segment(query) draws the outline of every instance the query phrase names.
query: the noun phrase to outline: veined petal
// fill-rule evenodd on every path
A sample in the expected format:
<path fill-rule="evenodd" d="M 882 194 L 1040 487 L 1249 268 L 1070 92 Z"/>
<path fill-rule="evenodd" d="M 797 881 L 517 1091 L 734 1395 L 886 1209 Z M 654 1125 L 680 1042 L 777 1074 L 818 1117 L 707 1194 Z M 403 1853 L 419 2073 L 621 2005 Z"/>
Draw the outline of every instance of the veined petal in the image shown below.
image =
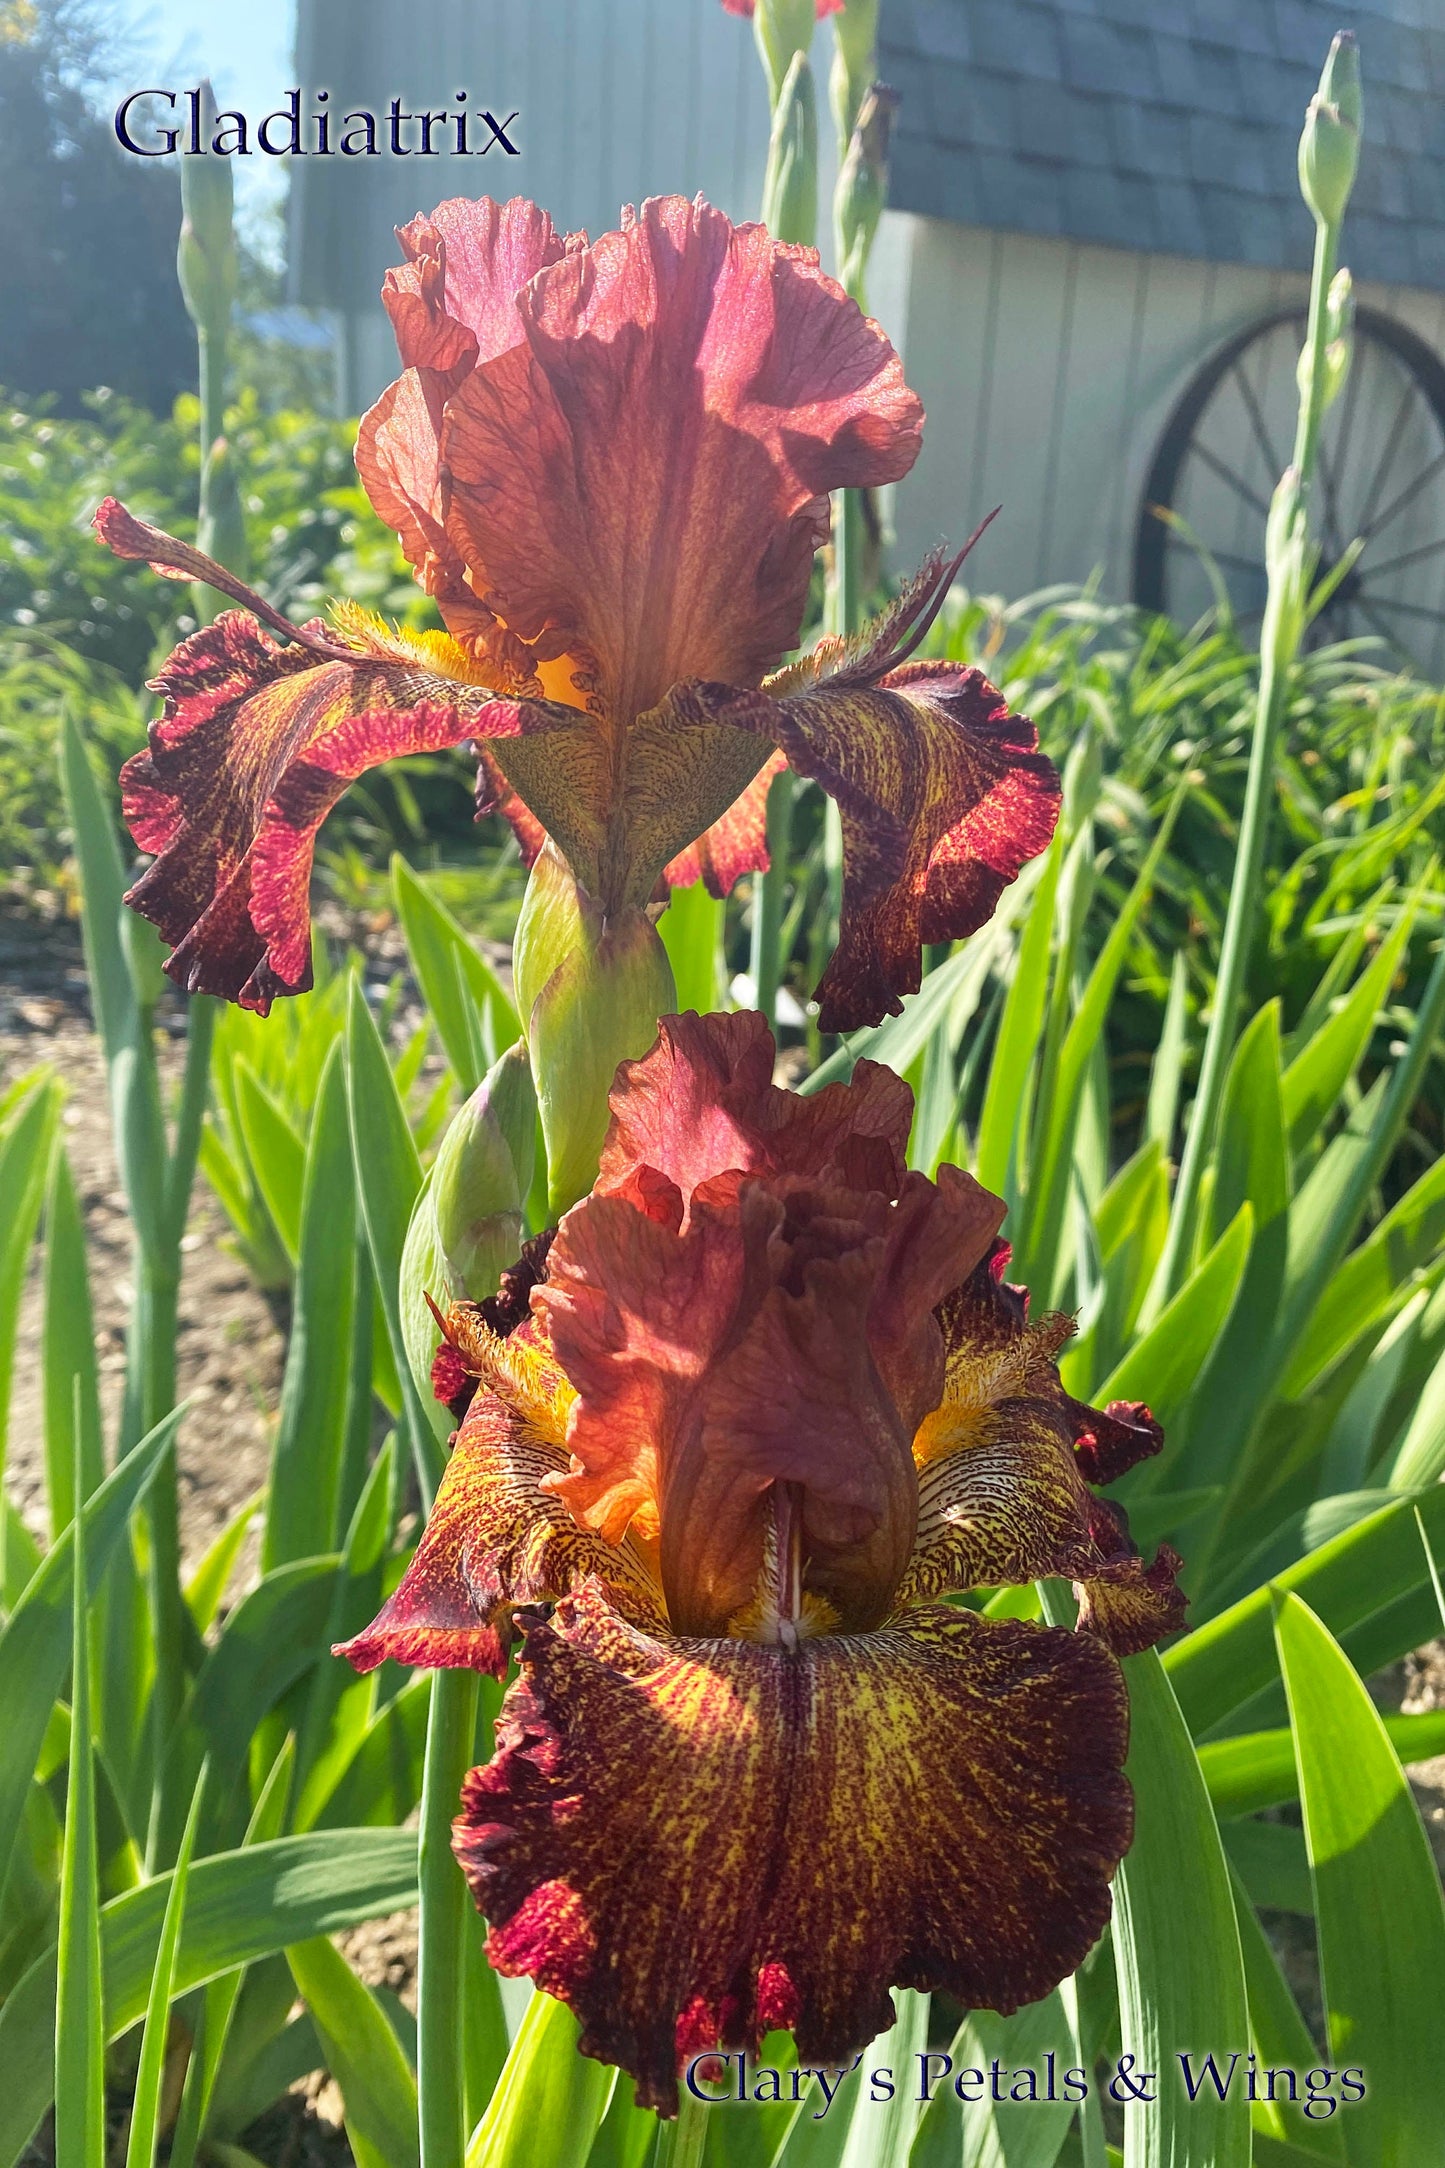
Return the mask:
<path fill-rule="evenodd" d="M 525 342 L 474 369 L 448 403 L 442 459 L 453 481 L 446 526 L 467 564 L 486 568 L 483 599 L 528 643 L 550 631 L 593 666 L 589 685 L 604 715 L 624 724 L 657 707 L 680 681 L 697 678 L 750 686 L 796 641 L 816 547 L 825 532 L 827 491 L 900 479 L 917 455 L 921 414 L 887 338 L 820 269 L 815 251 L 777 245 L 759 224 L 736 227 L 704 202 L 666 196 L 625 214 L 622 227 L 542 270 L 518 300 Z"/>
<path fill-rule="evenodd" d="M 943 1341 L 932 1312 L 944 1291 L 985 1254 L 1004 1208 L 957 1169 L 945 1169 L 936 1184 L 903 1166 L 910 1094 L 891 1073 L 862 1064 L 853 1083 L 805 1101 L 771 1086 L 772 1037 L 757 1017 L 666 1018 L 656 1048 L 640 1062 L 622 1065 L 597 1188 L 563 1219 L 536 1302 L 579 1398 L 567 1431 L 574 1467 L 553 1486 L 577 1515 L 614 1539 L 634 1518 L 659 1536 L 662 1580 L 678 1631 L 721 1632 L 756 1596 L 774 1486 L 799 1489 L 804 1591 L 821 1598 L 848 1629 L 879 1624 L 910 1554 L 916 1505 L 911 1435 L 943 1389 Z"/>
<path fill-rule="evenodd" d="M 787 763 L 781 752 L 775 752 L 737 799 L 698 839 L 664 868 L 664 878 L 670 888 L 691 886 L 701 879 L 714 898 L 728 897 L 737 881 L 746 874 L 767 871 L 770 862 L 767 840 L 767 804 L 772 782 Z"/>
<path fill-rule="evenodd" d="M 520 341 L 522 334 L 516 299 L 538 271 L 561 258 L 569 246 L 584 246 L 583 235 L 559 236 L 547 212 L 522 196 L 501 204 L 486 198 L 455 197 L 395 230 L 407 262 L 387 272 L 381 295 L 391 320 L 403 367 L 454 368 L 460 362 L 488 361 Z"/>
<path fill-rule="evenodd" d="M 400 1584 L 368 1629 L 334 1651 L 365 1673 L 387 1659 L 414 1666 L 470 1668 L 502 1676 L 507 1666 L 513 1604 L 554 1598 L 594 1575 L 601 1576 L 622 1615 L 656 1628 L 666 1628 L 659 1592 L 642 1556 L 630 1541 L 614 1546 L 576 1523 L 542 1481 L 568 1465 L 563 1435 L 570 1394 L 562 1377 L 529 1328 L 497 1343 L 489 1377 L 471 1399 L 419 1546 Z"/>
<path fill-rule="evenodd" d="M 149 749 L 127 763 L 122 775 L 123 810 L 139 847 L 155 857 L 126 897 L 174 947 L 166 968 L 188 991 L 222 995 L 265 1014 L 276 994 L 299 992 L 311 984 L 308 888 L 315 835 L 327 813 L 357 775 L 391 758 L 516 731 L 564 728 L 575 715 L 545 702 L 497 702 L 460 649 L 443 635 L 404 636 L 354 611 L 339 613 L 336 628 L 293 626 L 201 552 L 138 522 L 109 499 L 96 516 L 98 533 L 124 557 L 142 557 L 167 575 L 204 580 L 245 603 L 247 612 L 227 611 L 176 649 L 151 687 L 165 696 L 162 717 L 150 726 Z M 287 632 L 289 645 L 277 644 L 254 616 Z"/>
<path fill-rule="evenodd" d="M 874 626 L 854 640 L 823 639 L 811 653 L 768 679 L 761 696 L 748 697 L 719 684 L 684 687 L 690 708 L 772 741 L 796 772 L 816 780 L 839 805 L 845 851 L 839 944 L 817 989 L 821 1029 L 844 1032 L 900 1010 L 902 996 L 920 987 L 922 945 L 962 938 L 988 921 L 1004 888 L 1052 839 L 1061 785 L 1030 721 L 1017 716 L 979 670 L 962 664 L 908 660 L 933 619 L 960 561 L 934 558 Z"/>
<path fill-rule="evenodd" d="M 1091 1495 L 1078 1471 L 1063 1410 L 1056 1402 L 1021 1397 L 1002 1399 L 983 1412 L 966 1410 L 950 1442 L 947 1405 L 919 1433 L 929 1455 L 919 1469 L 919 1518 L 916 1544 L 897 1599 L 903 1605 L 974 1586 L 1015 1586 L 1052 1575 L 1073 1580 L 1081 1603 L 1080 1625 L 1096 1631 L 1119 1655 L 1137 1653 L 1184 1625 L 1185 1600 L 1174 1579 L 1182 1561 L 1165 1545 L 1148 1567 L 1132 1543 L 1123 1509 Z"/>
<path fill-rule="evenodd" d="M 1123 1509 L 1094 1497 L 1085 1480 L 1094 1467 L 1090 1426 L 1106 1420 L 1063 1392 L 1055 1358 L 1072 1322 L 1055 1316 L 1028 1324 L 1026 1293 L 1003 1282 L 1008 1246 L 1001 1242 L 939 1309 L 945 1349 L 945 1397 L 920 1425 L 914 1440 L 920 1492 L 917 1540 L 898 1600 L 907 1603 L 978 1585 L 1020 1585 L 1044 1576 L 1073 1579 L 1081 1601 L 1080 1624 L 1098 1633 L 1120 1654 L 1136 1653 L 1184 1625 L 1185 1600 L 1174 1579 L 1182 1562 L 1167 1545 L 1147 1567 L 1130 1538 Z M 1091 1447 L 1079 1450 L 1081 1432 Z"/>
<path fill-rule="evenodd" d="M 1132 1834 L 1132 1798 L 1123 1772 L 1128 1706 L 1118 1666 L 1095 1639 L 934 1606 L 871 1635 L 820 1635 L 790 1652 L 743 1642 L 662 1641 L 623 1623 L 592 1586 L 528 1627 L 522 1673 L 501 1711 L 496 1759 L 468 1778 L 453 1843 L 490 1928 L 487 1953 L 499 1972 L 529 1974 L 578 2013 L 584 2050 L 631 2072 L 642 2104 L 673 2114 L 680 2063 L 711 2046 L 754 2046 L 770 2026 L 792 2027 L 802 2061 L 845 2062 L 891 2021 L 890 1985 L 949 1991 L 965 2006 L 1011 2010 L 1046 1993 L 1084 1958 L 1109 1918 L 1109 1879 Z"/>
<path fill-rule="evenodd" d="M 362 417 L 356 450 L 357 471 L 376 512 L 395 531 L 425 590 L 436 598 L 450 629 L 477 655 L 486 654 L 499 690 L 536 693 L 535 668 L 545 657 L 531 651 L 496 619 L 468 581 L 465 562 L 445 533 L 439 438 L 446 401 L 471 369 L 521 341 L 517 296 L 537 272 L 561 257 L 567 246 L 544 211 L 522 197 L 504 204 L 453 198 L 396 231 L 408 261 L 387 272 L 382 297 L 392 321 L 405 372 Z"/>
<path fill-rule="evenodd" d="M 846 1187 L 882 1190 L 895 1197 L 906 1173 L 906 1151 L 914 1104 L 908 1086 L 886 1065 L 857 1062 L 851 1079 L 805 1097 L 772 1084 L 776 1048 L 765 1018 L 750 1010 L 723 1015 L 662 1018 L 657 1043 L 642 1059 L 622 1065 L 610 1099 L 612 1121 L 602 1155 L 597 1187 L 602 1194 L 624 1187 L 636 1167 L 647 1166 L 667 1177 L 685 1201 L 703 1183 L 724 1172 L 804 1175 Z"/>

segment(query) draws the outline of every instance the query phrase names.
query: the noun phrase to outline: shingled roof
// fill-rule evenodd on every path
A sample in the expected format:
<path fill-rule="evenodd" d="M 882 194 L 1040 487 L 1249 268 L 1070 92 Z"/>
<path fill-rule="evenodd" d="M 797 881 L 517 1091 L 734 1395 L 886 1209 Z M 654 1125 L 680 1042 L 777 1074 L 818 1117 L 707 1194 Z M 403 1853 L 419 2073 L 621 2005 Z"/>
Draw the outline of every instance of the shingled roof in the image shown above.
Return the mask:
<path fill-rule="evenodd" d="M 1344 13 L 1338 0 L 883 0 L 879 72 L 903 94 L 894 141 L 890 201 L 898 208 L 964 223 L 1212 260 L 1305 268 L 1313 230 L 1300 202 L 1295 167 L 1298 131 L 1332 33 L 1348 24 L 1359 36 L 1365 83 L 1365 147 L 1345 235 L 1345 257 L 1369 280 L 1445 291 L 1445 11 L 1440 0 L 1373 0 Z"/>

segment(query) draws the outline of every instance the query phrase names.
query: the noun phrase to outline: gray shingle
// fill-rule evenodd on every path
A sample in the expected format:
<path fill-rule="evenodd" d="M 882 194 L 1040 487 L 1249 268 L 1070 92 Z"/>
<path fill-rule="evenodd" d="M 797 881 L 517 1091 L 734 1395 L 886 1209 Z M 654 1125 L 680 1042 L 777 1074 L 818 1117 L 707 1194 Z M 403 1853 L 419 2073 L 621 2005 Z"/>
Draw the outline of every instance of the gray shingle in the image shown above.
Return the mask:
<path fill-rule="evenodd" d="M 911 0 L 912 36 L 919 51 L 928 57 L 965 61 L 973 58 L 969 28 L 969 10 L 962 0 Z"/>
<path fill-rule="evenodd" d="M 1032 0 L 970 0 L 969 17 L 974 56 L 980 63 L 1014 71 L 1033 80 L 1062 80 L 1060 27 L 1056 8 L 1032 4 Z"/>
<path fill-rule="evenodd" d="M 1295 161 L 1298 132 L 1339 14 L 1339 0 L 881 0 L 881 72 L 904 96 L 895 145 L 892 199 L 899 207 L 969 222 L 1173 253 L 1292 267 L 1308 262 L 1312 228 L 1298 196 Z M 1445 11 L 1441 0 L 1354 0 L 1366 85 L 1366 138 L 1348 244 L 1358 276 L 1445 288 Z"/>

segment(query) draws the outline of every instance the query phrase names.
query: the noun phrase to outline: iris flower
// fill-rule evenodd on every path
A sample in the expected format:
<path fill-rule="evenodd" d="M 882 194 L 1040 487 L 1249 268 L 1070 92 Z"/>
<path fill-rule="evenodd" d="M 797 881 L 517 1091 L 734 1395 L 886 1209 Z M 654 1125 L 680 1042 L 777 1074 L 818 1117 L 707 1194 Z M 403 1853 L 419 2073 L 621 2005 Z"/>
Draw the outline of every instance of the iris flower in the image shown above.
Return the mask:
<path fill-rule="evenodd" d="M 931 1180 L 905 1166 L 912 1094 L 888 1069 L 860 1062 L 851 1081 L 803 1098 L 772 1086 L 773 1041 L 761 1016 L 667 1018 L 653 1052 L 619 1070 L 598 1183 L 485 1306 L 456 1306 L 447 1319 L 453 1391 L 463 1370 L 476 1382 L 434 1509 L 409 1571 L 372 1626 L 343 1650 L 362 1671 L 387 1660 L 504 1672 L 517 1633 L 521 1669 L 499 1712 L 495 1758 L 467 1778 L 454 1847 L 489 1924 L 489 1959 L 572 2005 L 585 2051 L 630 2071 L 642 2102 L 671 2115 L 682 2061 L 787 2026 L 808 2063 L 844 2062 L 891 2021 L 890 1985 L 939 1990 L 1005 2012 L 1045 1994 L 1083 1959 L 1109 1918 L 1109 1880 L 1132 1835 L 1127 1696 L 1116 1654 L 1142 1649 L 1182 1622 L 1172 1551 L 1145 1567 L 1118 1511 L 1091 1491 L 1161 1445 L 1160 1429 L 1141 1405 L 1088 1409 L 1063 1391 L 1055 1361 L 1069 1321 L 1028 1318 L 1026 1296 L 1003 1281 L 1002 1204 L 954 1167 Z M 987 1615 L 952 1600 L 961 1590 L 1068 1576 L 1081 1597 L 1077 1632 Z"/>
<path fill-rule="evenodd" d="M 474 740 L 481 749 L 480 804 L 508 812 L 530 858 L 549 834 L 607 918 L 701 875 L 717 895 L 765 862 L 765 797 L 782 760 L 832 793 L 842 812 L 845 858 L 840 944 L 819 990 L 823 1029 L 873 1023 L 919 983 L 921 944 L 962 937 L 988 918 L 1004 885 L 1050 840 L 1059 783 L 1034 734 L 976 668 L 910 659 L 957 566 L 934 557 L 872 631 L 847 644 L 833 639 L 778 673 L 801 632 L 816 550 L 827 535 L 829 491 L 897 482 L 919 450 L 922 410 L 886 337 L 806 251 L 678 197 L 650 200 L 599 241 L 560 236 L 533 203 L 451 200 L 398 232 L 405 259 L 384 284 L 404 371 L 362 420 L 356 456 L 362 482 L 441 614 L 446 632 L 404 633 L 343 602 L 327 622 L 295 627 L 212 561 L 105 500 L 96 525 L 110 547 L 172 577 L 207 581 L 240 605 L 182 643 L 154 681 L 165 711 L 123 776 L 123 805 L 137 845 L 155 856 L 128 897 L 174 948 L 167 968 L 184 985 L 259 1009 L 310 984 L 308 885 L 316 829 L 351 780 L 386 759 Z"/>

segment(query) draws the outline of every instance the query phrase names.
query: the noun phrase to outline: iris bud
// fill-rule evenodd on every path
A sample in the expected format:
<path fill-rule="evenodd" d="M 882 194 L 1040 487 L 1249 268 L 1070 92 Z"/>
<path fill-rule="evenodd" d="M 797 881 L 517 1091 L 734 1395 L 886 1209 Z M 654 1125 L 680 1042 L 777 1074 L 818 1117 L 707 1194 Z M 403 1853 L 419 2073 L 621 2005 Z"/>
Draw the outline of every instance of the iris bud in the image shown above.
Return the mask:
<path fill-rule="evenodd" d="M 777 240 L 812 245 L 816 234 L 818 153 L 816 107 L 813 80 L 806 55 L 798 50 L 789 67 L 774 109 L 763 195 L 763 222 Z"/>
<path fill-rule="evenodd" d="M 874 84 L 864 97 L 838 179 L 834 199 L 839 277 L 846 290 L 862 305 L 866 264 L 887 194 L 889 140 L 899 95 L 885 84 Z"/>
<path fill-rule="evenodd" d="M 399 1290 L 403 1337 L 418 1389 L 429 1398 L 431 1365 L 439 1337 L 427 1296 L 444 1312 L 457 1300 L 483 1301 L 496 1293 L 504 1271 L 518 1259 L 523 1237 L 523 1205 L 531 1180 L 535 1141 L 536 1104 L 525 1047 L 519 1042 L 502 1055 L 452 1121 L 414 1207 L 402 1255 Z"/>
<path fill-rule="evenodd" d="M 186 307 L 198 330 L 217 340 L 225 336 L 236 289 L 237 263 L 233 224 L 233 179 L 229 157 L 209 153 L 181 158 L 182 223 L 177 254 L 178 275 Z M 209 81 L 201 86 L 202 111 L 208 130 L 214 120 L 215 106 Z"/>
<path fill-rule="evenodd" d="M 1308 105 L 1298 156 L 1300 186 L 1306 202 L 1318 221 L 1336 227 L 1343 217 L 1356 174 L 1362 117 L 1362 96 L 1357 43 L 1350 32 L 1340 32 L 1332 42 L 1317 92 Z"/>
<path fill-rule="evenodd" d="M 537 1106 L 525 1045 L 520 1040 L 500 1057 L 449 1126 L 435 1162 L 431 1188 L 438 1235 L 456 1295 L 479 1301 L 495 1293 L 501 1272 L 516 1259 L 520 1246 L 522 1208 L 532 1180 Z"/>
<path fill-rule="evenodd" d="M 672 970 L 658 932 L 645 911 L 629 906 L 609 918 L 576 879 L 560 854 L 548 843 L 533 867 L 517 928 L 513 965 L 518 1003 L 526 1033 L 548 1161 L 549 1205 L 558 1215 L 591 1188 L 610 1117 L 608 1098 L 618 1064 L 645 1054 L 657 1037 L 658 1019 L 676 1006 Z"/>
<path fill-rule="evenodd" d="M 796 54 L 807 54 L 811 47 L 815 25 L 815 0 L 757 0 L 754 15 L 755 38 L 768 76 L 771 100 L 775 110 L 779 104 L 787 75 Z"/>
<path fill-rule="evenodd" d="M 845 8 L 833 18 L 835 53 L 830 78 L 830 97 L 841 153 L 850 144 L 866 93 L 876 71 L 876 49 L 879 0 L 848 0 Z"/>

